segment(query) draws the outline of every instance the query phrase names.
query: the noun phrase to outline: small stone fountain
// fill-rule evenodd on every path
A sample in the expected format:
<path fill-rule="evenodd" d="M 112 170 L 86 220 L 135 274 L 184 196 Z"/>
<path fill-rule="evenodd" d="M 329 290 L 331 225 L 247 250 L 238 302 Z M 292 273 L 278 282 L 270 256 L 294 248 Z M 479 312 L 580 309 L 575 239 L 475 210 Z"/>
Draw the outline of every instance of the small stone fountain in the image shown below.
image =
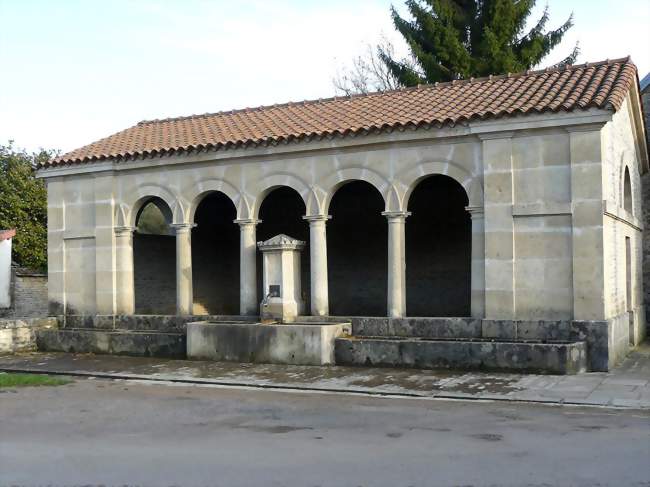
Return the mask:
<path fill-rule="evenodd" d="M 336 338 L 351 334 L 351 323 L 298 321 L 304 312 L 301 283 L 300 254 L 306 243 L 281 234 L 263 242 L 258 242 L 258 248 L 263 254 L 263 298 L 260 305 L 260 322 L 206 322 L 187 323 L 187 358 L 223 361 L 311 365 L 325 365 L 334 364 L 334 348 Z"/>

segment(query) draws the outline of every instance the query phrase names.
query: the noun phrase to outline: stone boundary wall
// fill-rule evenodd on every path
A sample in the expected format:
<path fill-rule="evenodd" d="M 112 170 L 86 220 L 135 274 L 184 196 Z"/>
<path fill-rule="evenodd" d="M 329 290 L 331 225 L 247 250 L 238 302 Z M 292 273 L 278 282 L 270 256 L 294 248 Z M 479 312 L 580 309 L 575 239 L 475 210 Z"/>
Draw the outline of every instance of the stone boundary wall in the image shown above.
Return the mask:
<path fill-rule="evenodd" d="M 11 300 L 11 307 L 0 309 L 0 318 L 27 318 L 44 317 L 48 316 L 48 278 L 46 274 L 17 267 L 13 267 L 11 271 L 11 282 L 10 286 Z"/>
<path fill-rule="evenodd" d="M 56 328 L 57 322 L 55 318 L 26 318 L 24 319 L 0 320 L 0 353 L 11 353 L 36 350 L 36 331 L 40 329 L 52 328 Z"/>

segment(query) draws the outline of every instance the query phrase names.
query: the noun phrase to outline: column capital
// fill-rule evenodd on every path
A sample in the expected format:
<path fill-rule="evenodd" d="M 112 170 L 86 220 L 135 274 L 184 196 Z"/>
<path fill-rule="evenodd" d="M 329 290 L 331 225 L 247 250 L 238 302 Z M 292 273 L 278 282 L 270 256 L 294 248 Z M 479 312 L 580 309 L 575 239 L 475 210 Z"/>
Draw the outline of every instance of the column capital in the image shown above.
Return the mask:
<path fill-rule="evenodd" d="M 125 236 L 131 234 L 135 231 L 135 227 L 127 226 L 117 226 L 115 227 L 114 228 L 114 232 L 116 236 Z"/>
<path fill-rule="evenodd" d="M 306 215 L 301 218 L 311 223 L 313 222 L 317 222 L 321 221 L 325 222 L 333 218 L 332 217 L 331 215 Z"/>
<path fill-rule="evenodd" d="M 484 216 L 484 207 L 480 206 L 466 206 L 465 209 L 470 215 L 471 219 L 476 219 L 485 217 Z"/>
<path fill-rule="evenodd" d="M 411 212 L 405 211 L 385 211 L 381 213 L 381 214 L 386 217 L 389 221 L 401 220 L 405 220 L 407 217 L 411 215 Z"/>
<path fill-rule="evenodd" d="M 236 219 L 232 222 L 241 226 L 256 225 L 263 222 L 262 221 L 261 219 Z"/>
<path fill-rule="evenodd" d="M 174 229 L 176 234 L 180 234 L 190 232 L 192 228 L 198 226 L 194 223 L 173 223 L 169 225 L 169 226 Z"/>

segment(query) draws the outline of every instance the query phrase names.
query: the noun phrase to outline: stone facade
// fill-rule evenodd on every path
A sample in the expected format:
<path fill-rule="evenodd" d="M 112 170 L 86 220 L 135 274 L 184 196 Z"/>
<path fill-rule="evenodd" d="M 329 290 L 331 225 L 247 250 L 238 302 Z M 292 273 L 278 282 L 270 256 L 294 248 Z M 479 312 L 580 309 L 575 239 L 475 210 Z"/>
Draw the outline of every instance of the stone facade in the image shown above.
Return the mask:
<path fill-rule="evenodd" d="M 408 294 L 419 294 L 417 304 L 438 298 L 446 274 L 452 287 L 467 285 L 467 292 L 453 294 L 465 316 L 487 320 L 601 323 L 616 357 L 645 337 L 641 268 L 642 256 L 641 175 L 647 172 L 647 150 L 640 136 L 638 93 L 633 88 L 619 111 L 592 109 L 563 113 L 548 113 L 481 121 L 437 129 L 395 131 L 391 133 L 216 152 L 146 158 L 118 163 L 107 161 L 43 169 L 38 172 L 48 183 L 48 226 L 49 298 L 53 314 L 132 315 L 138 304 L 138 284 L 144 272 L 134 262 L 134 232 L 141 209 L 154 199 L 163 207 L 175 236 L 174 271 L 167 264 L 164 279 L 174 279 L 174 296 L 166 295 L 164 304 L 183 316 L 205 311 L 196 305 L 194 271 L 205 264 L 194 261 L 195 214 L 208 195 L 221 192 L 232 202 L 234 225 L 240 226 L 239 275 L 229 282 L 239 290 L 239 314 L 256 316 L 267 289 L 260 289 L 256 234 L 264 201 L 280 188 L 292 188 L 304 216 L 288 223 L 307 232 L 308 277 L 303 283 L 312 316 L 325 317 L 339 303 L 329 299 L 342 289 L 351 299 L 369 292 L 364 280 L 349 277 L 379 268 L 385 292 L 377 315 L 398 318 L 410 316 Z M 409 277 L 419 272 L 419 261 L 409 261 L 415 233 L 408 218 L 417 212 L 411 202 L 422 183 L 437 176 L 461 189 L 464 196 L 453 208 L 438 206 L 439 212 L 467 211 L 467 238 L 454 247 L 467 246 L 467 266 L 446 254 L 430 254 L 431 260 L 454 265 L 429 268 L 414 285 Z M 383 228 L 334 245 L 328 233 L 338 225 L 335 208 L 338 191 L 361 180 L 380 198 L 381 207 L 346 222 L 350 232 L 371 224 Z M 440 248 L 434 242 L 448 231 L 433 229 L 422 234 L 418 252 Z M 282 213 L 284 205 L 264 209 L 266 215 Z M 350 257 L 337 268 L 330 265 L 343 255 Z M 365 253 L 381 249 L 368 260 Z M 359 193 L 359 201 L 372 197 Z"/>

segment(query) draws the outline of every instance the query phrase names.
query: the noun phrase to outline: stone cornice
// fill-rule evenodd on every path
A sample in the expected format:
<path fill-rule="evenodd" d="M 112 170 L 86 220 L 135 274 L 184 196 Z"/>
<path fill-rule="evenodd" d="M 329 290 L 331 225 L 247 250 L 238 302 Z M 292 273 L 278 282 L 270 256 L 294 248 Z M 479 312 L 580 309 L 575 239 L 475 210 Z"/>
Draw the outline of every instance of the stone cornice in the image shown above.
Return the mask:
<path fill-rule="evenodd" d="M 476 121 L 452 127 L 421 129 L 375 135 L 366 135 L 357 137 L 307 142 L 299 142 L 283 145 L 226 151 L 206 151 L 182 155 L 158 156 L 120 162 L 106 161 L 37 170 L 36 177 L 45 178 L 113 171 L 115 175 L 127 171 L 185 164 L 193 164 L 227 162 L 249 163 L 279 159 L 307 157 L 329 153 L 337 154 L 341 151 L 361 151 L 387 149 L 414 144 L 433 143 L 439 140 L 445 140 L 449 143 L 465 142 L 472 137 L 480 137 L 484 139 L 511 137 L 511 132 L 566 127 L 574 125 L 599 123 L 603 124 L 612 119 L 612 112 L 596 109 L 591 109 L 584 112 L 533 114 L 495 120 Z"/>

